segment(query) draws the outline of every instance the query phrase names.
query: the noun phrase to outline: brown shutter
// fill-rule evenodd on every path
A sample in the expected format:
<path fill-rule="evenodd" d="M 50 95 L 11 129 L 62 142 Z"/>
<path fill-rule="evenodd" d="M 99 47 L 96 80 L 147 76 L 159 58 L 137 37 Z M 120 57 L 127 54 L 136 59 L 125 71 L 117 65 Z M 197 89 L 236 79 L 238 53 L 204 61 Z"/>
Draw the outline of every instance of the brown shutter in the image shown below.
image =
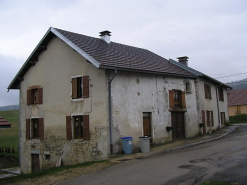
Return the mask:
<path fill-rule="evenodd" d="M 89 98 L 89 76 L 83 76 L 83 98 Z"/>
<path fill-rule="evenodd" d="M 39 118 L 38 126 L 39 128 L 39 139 L 43 140 L 44 138 L 44 118 Z"/>
<path fill-rule="evenodd" d="M 30 105 L 31 95 L 31 91 L 29 90 L 27 90 L 27 105 Z"/>
<path fill-rule="evenodd" d="M 30 119 L 26 119 L 26 140 L 30 140 Z"/>
<path fill-rule="evenodd" d="M 67 140 L 71 140 L 72 139 L 72 135 L 71 122 L 71 116 L 66 116 L 66 130 Z"/>
<path fill-rule="evenodd" d="M 211 116 L 212 124 L 212 128 L 214 125 L 214 120 L 213 115 L 213 111 L 211 111 Z"/>
<path fill-rule="evenodd" d="M 173 108 L 174 106 L 174 91 L 173 90 L 169 90 L 169 99 L 170 107 Z"/>
<path fill-rule="evenodd" d="M 206 110 L 207 122 L 207 126 L 210 127 L 210 111 Z"/>
<path fill-rule="evenodd" d="M 202 110 L 202 123 L 205 124 L 205 112 L 206 111 Z"/>
<path fill-rule="evenodd" d="M 77 99 L 77 78 L 73 78 L 72 81 L 72 99 Z"/>
<path fill-rule="evenodd" d="M 205 83 L 204 82 L 204 87 L 205 99 L 207 99 L 207 87 Z"/>
<path fill-rule="evenodd" d="M 39 88 L 38 91 L 38 98 L 39 104 L 43 104 L 43 88 Z"/>
<path fill-rule="evenodd" d="M 221 101 L 221 97 L 220 88 L 218 88 L 218 95 L 219 101 Z"/>
<path fill-rule="evenodd" d="M 224 103 L 224 90 L 222 88 L 222 100 Z"/>
<path fill-rule="evenodd" d="M 185 91 L 182 91 L 182 107 L 185 108 L 186 108 L 185 95 Z"/>
<path fill-rule="evenodd" d="M 83 115 L 83 136 L 85 140 L 89 140 L 90 139 L 90 135 L 89 122 L 89 115 Z"/>

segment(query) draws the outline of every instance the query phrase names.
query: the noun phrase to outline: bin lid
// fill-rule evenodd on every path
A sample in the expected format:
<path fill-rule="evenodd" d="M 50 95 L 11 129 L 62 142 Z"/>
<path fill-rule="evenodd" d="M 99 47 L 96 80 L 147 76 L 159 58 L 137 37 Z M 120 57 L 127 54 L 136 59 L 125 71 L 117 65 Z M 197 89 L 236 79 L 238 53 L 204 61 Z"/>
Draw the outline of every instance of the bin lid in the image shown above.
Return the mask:
<path fill-rule="evenodd" d="M 122 137 L 121 139 L 125 140 L 130 139 L 131 139 L 133 138 L 129 136 L 127 137 Z"/>

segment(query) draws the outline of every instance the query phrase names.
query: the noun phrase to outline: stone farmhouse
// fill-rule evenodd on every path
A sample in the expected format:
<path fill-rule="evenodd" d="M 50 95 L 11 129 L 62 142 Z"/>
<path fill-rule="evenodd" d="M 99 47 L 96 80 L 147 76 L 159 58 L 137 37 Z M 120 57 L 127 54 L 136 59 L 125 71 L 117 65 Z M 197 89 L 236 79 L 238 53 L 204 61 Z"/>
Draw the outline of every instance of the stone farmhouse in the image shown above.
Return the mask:
<path fill-rule="evenodd" d="M 110 31 L 100 32 L 100 38 L 95 38 L 54 28 L 50 28 L 47 32 L 9 85 L 7 89 L 18 89 L 20 93 L 20 165 L 22 173 L 29 173 L 52 167 L 106 159 L 111 154 L 122 152 L 121 137 L 126 136 L 133 137 L 133 147 L 139 147 L 139 136 L 151 136 L 151 142 L 155 144 L 170 142 L 174 140 L 193 137 L 199 134 L 206 134 L 221 127 L 228 119 L 226 96 L 226 85 L 186 66 L 188 57 L 181 57 L 178 62 L 171 60 L 167 60 L 147 50 L 117 43 L 110 41 Z"/>

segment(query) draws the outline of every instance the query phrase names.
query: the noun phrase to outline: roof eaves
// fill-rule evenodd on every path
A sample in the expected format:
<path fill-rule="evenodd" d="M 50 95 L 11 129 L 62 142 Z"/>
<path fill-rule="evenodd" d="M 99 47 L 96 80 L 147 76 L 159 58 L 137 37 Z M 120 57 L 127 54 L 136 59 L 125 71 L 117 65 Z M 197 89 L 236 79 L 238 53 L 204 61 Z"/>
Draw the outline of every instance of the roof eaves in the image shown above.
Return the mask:
<path fill-rule="evenodd" d="M 104 69 L 116 70 L 130 72 L 136 72 L 141 73 L 152 74 L 161 75 L 170 76 L 179 77 L 192 78 L 194 79 L 198 77 L 194 76 L 189 76 L 177 74 L 170 73 L 160 72 L 151 71 L 141 70 L 136 69 L 120 68 L 112 66 L 101 65 L 99 68 Z"/>
<path fill-rule="evenodd" d="M 53 33 L 62 40 L 68 45 L 76 51 L 82 56 L 86 59 L 96 67 L 99 68 L 100 64 L 100 63 L 93 58 L 80 48 L 64 36 L 58 31 L 54 28 L 51 27 L 51 32 Z"/>
<path fill-rule="evenodd" d="M 13 87 L 15 86 L 13 86 L 16 80 L 18 80 L 18 76 L 19 78 L 21 73 L 27 65 L 30 60 L 34 54 L 38 49 L 40 47 L 44 40 L 50 32 L 51 31 L 50 27 L 48 30 L 41 40 L 30 55 L 21 68 L 16 75 L 7 88 L 8 90 L 11 89 L 20 89 L 15 87 L 17 86 Z"/>

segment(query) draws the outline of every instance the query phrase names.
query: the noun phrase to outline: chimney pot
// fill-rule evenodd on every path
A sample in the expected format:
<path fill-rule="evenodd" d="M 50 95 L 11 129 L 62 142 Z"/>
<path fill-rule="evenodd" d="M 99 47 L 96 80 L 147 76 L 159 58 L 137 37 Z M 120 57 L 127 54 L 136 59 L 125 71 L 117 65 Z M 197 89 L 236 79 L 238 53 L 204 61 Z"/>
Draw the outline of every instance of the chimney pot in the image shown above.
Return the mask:
<path fill-rule="evenodd" d="M 111 33 L 110 35 L 111 32 L 107 30 L 100 32 L 100 36 L 102 40 L 103 40 L 109 44 L 110 43 L 110 39 Z"/>
<path fill-rule="evenodd" d="M 179 63 L 184 64 L 182 65 L 188 66 L 188 61 L 189 57 L 185 56 L 181 57 L 179 57 L 177 58 Z"/>

